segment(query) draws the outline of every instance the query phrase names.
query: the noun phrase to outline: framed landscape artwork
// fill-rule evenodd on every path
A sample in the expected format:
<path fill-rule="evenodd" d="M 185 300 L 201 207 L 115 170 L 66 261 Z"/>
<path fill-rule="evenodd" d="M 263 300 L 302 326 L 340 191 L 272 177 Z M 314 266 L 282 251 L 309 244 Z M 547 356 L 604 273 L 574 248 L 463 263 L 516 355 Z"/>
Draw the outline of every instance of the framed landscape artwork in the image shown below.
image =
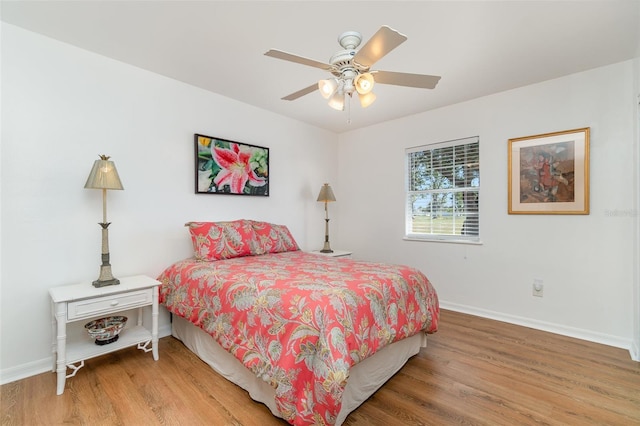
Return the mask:
<path fill-rule="evenodd" d="M 508 214 L 589 214 L 589 127 L 578 129 L 511 139 L 508 142 Z"/>
<path fill-rule="evenodd" d="M 257 196 L 269 196 L 269 149 L 267 148 L 199 134 L 194 134 L 195 150 L 195 194 L 223 194 Z"/>

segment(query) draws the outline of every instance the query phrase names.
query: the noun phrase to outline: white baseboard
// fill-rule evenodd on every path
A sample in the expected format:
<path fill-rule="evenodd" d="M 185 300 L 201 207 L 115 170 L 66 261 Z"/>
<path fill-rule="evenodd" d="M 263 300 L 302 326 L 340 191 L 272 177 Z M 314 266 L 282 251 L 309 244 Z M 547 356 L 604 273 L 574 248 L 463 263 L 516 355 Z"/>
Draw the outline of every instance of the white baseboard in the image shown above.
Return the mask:
<path fill-rule="evenodd" d="M 632 347 L 632 342 L 631 340 L 596 332 L 533 319 L 483 309 L 465 305 L 440 301 L 441 308 L 454 311 L 491 319 L 522 326 L 588 341 L 629 350 L 631 358 L 638 361 L 638 349 Z"/>
<path fill-rule="evenodd" d="M 53 372 L 53 357 L 49 357 L 39 360 L 30 362 L 6 369 L 0 371 L 0 385 L 2 385 L 47 372 Z M 171 324 L 166 324 L 159 327 L 159 338 L 165 337 L 171 335 Z"/>
<path fill-rule="evenodd" d="M 634 342 L 634 345 L 633 343 L 630 350 L 631 358 L 635 361 L 639 361 L 640 363 L 640 346 L 639 348 L 637 342 Z"/>
<path fill-rule="evenodd" d="M 53 365 L 53 361 L 52 357 L 42 359 L 23 364 L 0 371 L 0 385 L 2 385 L 47 372 L 52 372 Z"/>

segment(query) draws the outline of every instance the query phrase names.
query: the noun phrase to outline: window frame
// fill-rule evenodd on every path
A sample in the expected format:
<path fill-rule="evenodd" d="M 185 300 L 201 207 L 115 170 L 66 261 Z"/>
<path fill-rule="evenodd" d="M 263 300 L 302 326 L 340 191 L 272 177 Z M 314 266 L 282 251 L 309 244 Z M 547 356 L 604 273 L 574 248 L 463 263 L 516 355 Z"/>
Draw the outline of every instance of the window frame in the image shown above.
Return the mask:
<path fill-rule="evenodd" d="M 404 156 L 405 166 L 405 232 L 404 239 L 412 241 L 451 242 L 457 243 L 480 244 L 480 210 L 479 206 L 480 190 L 480 136 L 473 136 L 458 139 L 427 144 L 406 148 Z M 419 190 L 411 190 L 413 166 L 411 154 L 418 152 L 432 152 L 438 149 L 452 148 L 452 154 L 455 154 L 455 147 L 476 144 L 477 156 L 477 175 L 474 180 L 478 182 L 475 186 L 472 181 L 467 186 L 461 187 L 455 186 L 443 189 L 436 188 Z M 460 192 L 468 194 L 476 193 L 477 206 L 474 214 L 477 218 L 477 234 L 448 234 L 417 232 L 413 231 L 414 220 L 413 197 L 417 195 L 436 194 L 454 194 Z M 474 212 L 474 210 L 466 211 L 466 205 L 463 213 Z M 456 169 L 455 162 L 451 165 L 451 169 Z M 455 218 L 455 205 L 453 214 Z"/>

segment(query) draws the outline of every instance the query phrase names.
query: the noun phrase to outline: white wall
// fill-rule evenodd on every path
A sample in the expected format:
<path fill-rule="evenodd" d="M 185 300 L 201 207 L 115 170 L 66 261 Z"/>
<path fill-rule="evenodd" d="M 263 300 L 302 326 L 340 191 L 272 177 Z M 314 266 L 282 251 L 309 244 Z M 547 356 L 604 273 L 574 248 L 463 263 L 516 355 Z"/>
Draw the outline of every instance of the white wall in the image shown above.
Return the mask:
<path fill-rule="evenodd" d="M 323 182 L 330 181 L 338 193 L 336 159 L 338 142 L 336 135 L 74 47 L 3 23 L 1 29 L 2 44 L 1 263 L 0 370 L 2 383 L 51 368 L 51 325 L 48 290 L 52 286 L 97 279 L 99 271 L 102 211 L 101 191 L 82 189 L 91 167 L 98 154 L 112 155 L 126 190 L 108 192 L 111 262 L 115 277 L 139 274 L 155 277 L 172 262 L 190 256 L 189 234 L 182 224 L 190 220 L 222 220 L 249 218 L 287 224 L 303 249 L 321 248 L 324 232 L 324 206 L 314 200 Z M 248 197 L 194 194 L 194 132 L 270 147 L 270 197 Z M 160 319 L 165 331 L 169 328 L 166 314 Z"/>
<path fill-rule="evenodd" d="M 339 179 L 342 183 L 340 205 L 339 248 L 353 250 L 356 257 L 409 264 L 418 267 L 429 276 L 439 293 L 443 307 L 526 325 L 630 349 L 633 330 L 633 272 L 637 259 L 633 249 L 634 199 L 639 189 L 633 175 L 639 165 L 634 154 L 635 100 L 633 62 L 629 61 L 486 97 L 341 135 L 339 146 Z M 482 245 L 404 241 L 404 148 L 465 137 L 480 136 L 481 176 L 480 219 Z M 590 197 L 591 215 L 507 215 L 507 140 L 511 138 L 572 129 L 591 127 Z M 533 278 L 544 279 L 544 298 L 532 297 Z"/>

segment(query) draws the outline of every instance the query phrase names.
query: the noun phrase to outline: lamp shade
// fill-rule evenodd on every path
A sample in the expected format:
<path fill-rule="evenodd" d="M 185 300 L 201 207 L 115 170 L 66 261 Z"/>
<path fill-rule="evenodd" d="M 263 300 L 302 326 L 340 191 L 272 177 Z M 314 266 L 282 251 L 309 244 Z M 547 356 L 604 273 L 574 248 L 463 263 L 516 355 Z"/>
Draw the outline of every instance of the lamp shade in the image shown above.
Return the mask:
<path fill-rule="evenodd" d="M 328 105 L 332 108 L 336 110 L 340 111 L 344 110 L 344 94 L 343 94 L 338 91 L 336 91 L 331 97 L 329 100 Z"/>
<path fill-rule="evenodd" d="M 100 155 L 100 160 L 96 160 L 94 163 L 89 176 L 84 187 L 86 189 L 99 189 L 122 190 L 124 189 L 121 182 L 115 165 L 113 161 L 109 161 L 110 156 Z"/>
<path fill-rule="evenodd" d="M 363 95 L 359 95 L 359 97 L 362 108 L 366 108 L 372 104 L 375 100 L 376 96 L 373 92 L 369 92 L 369 93 Z"/>
<path fill-rule="evenodd" d="M 321 188 L 320 192 L 317 199 L 318 202 L 332 202 L 336 201 L 336 199 L 331 187 L 330 187 L 328 183 L 325 183 Z"/>
<path fill-rule="evenodd" d="M 329 99 L 336 91 L 338 87 L 338 81 L 334 78 L 326 80 L 320 80 L 318 84 L 319 90 L 321 94 L 325 99 Z"/>
<path fill-rule="evenodd" d="M 364 73 L 357 76 L 355 80 L 355 87 L 357 92 L 361 95 L 365 95 L 373 90 L 374 83 L 374 79 L 372 73 Z"/>

